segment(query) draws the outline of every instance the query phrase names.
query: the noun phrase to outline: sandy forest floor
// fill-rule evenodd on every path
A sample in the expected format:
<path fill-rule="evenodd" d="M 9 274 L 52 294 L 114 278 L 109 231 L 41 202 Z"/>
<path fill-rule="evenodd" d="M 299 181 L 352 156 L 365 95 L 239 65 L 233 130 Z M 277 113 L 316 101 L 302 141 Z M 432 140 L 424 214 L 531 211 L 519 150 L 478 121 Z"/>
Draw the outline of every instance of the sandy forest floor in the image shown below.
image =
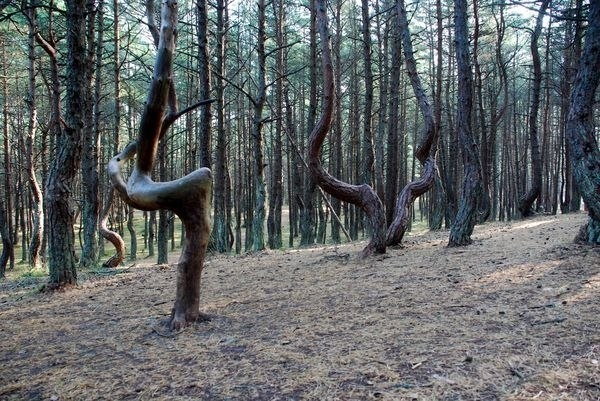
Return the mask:
<path fill-rule="evenodd" d="M 174 296 L 175 268 L 143 262 L 120 269 L 89 274 L 75 290 L 53 294 L 37 293 L 35 284 L 12 281 L 0 282 L 0 399 L 9 400 L 405 400 L 600 400 L 600 249 L 575 245 L 571 241 L 585 218 L 584 214 L 568 216 L 540 216 L 530 220 L 476 226 L 473 245 L 465 248 L 446 248 L 448 231 L 409 236 L 401 248 L 390 249 L 386 255 L 361 263 L 354 257 L 365 243 L 298 250 L 265 252 L 241 256 L 209 256 L 203 277 L 202 310 L 213 317 L 209 322 L 198 323 L 172 336 L 159 324 L 168 317 Z"/>

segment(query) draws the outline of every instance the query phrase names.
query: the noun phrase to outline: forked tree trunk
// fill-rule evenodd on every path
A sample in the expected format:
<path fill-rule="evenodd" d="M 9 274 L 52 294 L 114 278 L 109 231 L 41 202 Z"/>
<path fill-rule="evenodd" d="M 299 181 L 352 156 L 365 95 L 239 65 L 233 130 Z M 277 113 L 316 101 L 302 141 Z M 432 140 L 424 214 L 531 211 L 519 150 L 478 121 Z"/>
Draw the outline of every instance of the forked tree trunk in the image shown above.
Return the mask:
<path fill-rule="evenodd" d="M 594 244 L 600 244 L 600 152 L 595 135 L 595 127 L 593 115 L 595 95 L 600 82 L 600 31 L 600 1 L 591 1 L 585 42 L 578 72 L 576 76 L 571 97 L 571 104 L 567 122 L 566 131 L 575 181 L 587 207 L 589 215 L 588 223 L 584 226 L 576 237 L 577 241 Z"/>
<path fill-rule="evenodd" d="M 408 183 L 397 197 L 394 213 L 394 217 L 387 231 L 387 245 L 395 245 L 401 243 L 403 237 L 409 226 L 412 206 L 415 199 L 429 190 L 433 185 L 437 172 L 435 156 L 437 149 L 437 132 L 433 112 L 417 71 L 417 67 L 413 52 L 411 38 L 405 5 L 403 0 L 398 0 L 397 5 L 397 18 L 399 30 L 401 35 L 407 73 L 424 119 L 425 127 L 424 133 L 415 152 L 415 156 L 421 163 L 423 167 L 422 176 L 418 179 Z"/>
<path fill-rule="evenodd" d="M 323 81 L 324 88 L 323 93 L 323 109 L 321 117 L 309 137 L 308 150 L 308 157 L 309 171 L 312 177 L 321 188 L 333 196 L 345 201 L 361 207 L 366 212 L 370 219 L 372 236 L 370 242 L 361 253 L 362 258 L 377 253 L 385 253 L 386 248 L 385 241 L 385 219 L 382 202 L 371 186 L 365 184 L 361 185 L 352 185 L 338 180 L 325 171 L 320 162 L 320 150 L 331 125 L 335 100 L 335 88 L 331 55 L 330 37 L 326 12 L 325 0 L 315 0 L 315 5 L 318 21 L 318 27 L 321 39 L 322 53 Z"/>
<path fill-rule="evenodd" d="M 207 246 L 210 234 L 210 202 L 212 190 L 212 180 L 211 171 L 207 168 L 201 168 L 177 180 L 165 182 L 152 182 L 151 174 L 160 140 L 173 122 L 190 108 L 181 112 L 174 110 L 172 101 L 170 113 L 166 113 L 168 99 L 174 95 L 172 67 L 176 41 L 177 3 L 173 0 L 165 0 L 161 6 L 161 23 L 160 36 L 152 81 L 141 120 L 137 142 L 132 143 L 110 161 L 108 166 L 109 174 L 115 188 L 126 203 L 142 210 L 169 209 L 182 219 L 186 237 L 178 265 L 178 273 L 175 302 L 169 324 L 171 329 L 178 330 L 199 319 L 200 280 Z M 135 166 L 126 184 L 121 175 L 122 165 L 135 156 L 137 151 L 137 156 Z"/>

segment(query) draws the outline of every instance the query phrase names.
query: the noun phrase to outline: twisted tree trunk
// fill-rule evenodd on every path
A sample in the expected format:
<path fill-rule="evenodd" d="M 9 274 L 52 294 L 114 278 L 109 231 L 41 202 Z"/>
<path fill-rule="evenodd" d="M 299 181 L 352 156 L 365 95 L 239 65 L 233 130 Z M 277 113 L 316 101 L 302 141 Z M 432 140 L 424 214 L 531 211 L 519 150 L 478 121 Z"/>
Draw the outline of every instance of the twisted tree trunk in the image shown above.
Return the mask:
<path fill-rule="evenodd" d="M 160 140 L 174 121 L 184 113 L 207 102 L 201 102 L 181 112 L 176 111 L 175 93 L 173 85 L 172 68 L 176 40 L 177 4 L 175 0 L 165 0 L 161 6 L 161 26 L 153 77 L 142 117 L 137 141 L 129 145 L 109 162 L 108 168 L 110 177 L 114 187 L 126 203 L 138 209 L 149 211 L 163 209 L 171 210 L 181 219 L 185 229 L 186 238 L 178 265 L 176 297 L 169 324 L 171 329 L 178 330 L 200 318 L 199 304 L 201 274 L 210 232 L 210 202 L 212 190 L 212 178 L 210 168 L 200 168 L 181 178 L 166 182 L 152 182 L 151 174 Z M 126 184 L 122 177 L 121 169 L 125 162 L 134 157 L 137 152 L 136 164 Z M 170 113 L 166 114 L 167 102 L 170 107 Z"/>
<path fill-rule="evenodd" d="M 397 21 L 401 35 L 407 73 L 424 119 L 425 127 L 424 133 L 414 154 L 423 166 L 422 176 L 406 185 L 397 197 L 394 212 L 394 217 L 387 231 L 387 245 L 397 245 L 401 242 L 410 222 L 410 210 L 415 199 L 426 192 L 433 186 L 437 171 L 435 156 L 437 149 L 438 130 L 435 123 L 433 111 L 426 94 L 417 71 L 417 67 L 413 51 L 405 4 L 403 0 L 398 0 L 397 5 Z"/>
<path fill-rule="evenodd" d="M 366 184 L 360 185 L 350 185 L 335 178 L 322 168 L 320 160 L 320 149 L 329 130 L 332 122 L 335 99 L 335 88 L 331 55 L 330 39 L 326 9 L 325 0 L 315 0 L 315 4 L 322 49 L 323 89 L 323 110 L 320 118 L 310 135 L 308 146 L 308 159 L 309 171 L 314 181 L 324 190 L 333 196 L 342 200 L 360 206 L 367 214 L 371 223 L 372 235 L 371 240 L 361 253 L 362 258 L 377 253 L 385 253 L 386 248 L 385 239 L 385 219 L 382 202 L 372 187 Z"/>

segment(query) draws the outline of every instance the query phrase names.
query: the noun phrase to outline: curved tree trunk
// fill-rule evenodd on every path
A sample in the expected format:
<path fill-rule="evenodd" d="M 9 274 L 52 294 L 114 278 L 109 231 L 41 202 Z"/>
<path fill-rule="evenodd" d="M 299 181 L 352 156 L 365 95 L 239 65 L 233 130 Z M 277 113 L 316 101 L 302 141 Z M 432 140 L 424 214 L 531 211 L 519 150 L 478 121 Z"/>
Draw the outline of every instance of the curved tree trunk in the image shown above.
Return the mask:
<path fill-rule="evenodd" d="M 405 4 L 403 0 L 398 0 L 397 5 L 397 20 L 402 39 L 403 50 L 407 72 L 425 122 L 425 129 L 415 152 L 415 156 L 421 163 L 423 167 L 422 176 L 406 185 L 396 199 L 394 217 L 387 231 L 387 245 L 395 245 L 401 243 L 403 237 L 409 226 L 410 220 L 410 210 L 415 199 L 426 192 L 433 186 L 437 171 L 435 156 L 437 149 L 437 129 L 434 118 L 433 112 L 417 71 L 417 67 L 413 51 Z"/>
<path fill-rule="evenodd" d="M 181 112 L 177 112 L 176 107 L 172 68 L 177 29 L 177 3 L 173 0 L 165 0 L 161 6 L 161 26 L 153 77 L 142 117 L 137 141 L 129 145 L 109 162 L 108 169 L 113 185 L 125 202 L 141 210 L 169 209 L 182 219 L 186 237 L 178 265 L 178 272 L 176 296 L 169 325 L 171 329 L 178 330 L 195 321 L 201 316 L 199 309 L 200 289 L 200 282 L 206 250 L 210 234 L 210 201 L 212 193 L 212 176 L 209 168 L 200 168 L 181 178 L 166 182 L 152 182 L 151 175 L 159 142 L 173 122 L 184 113 L 207 102 L 201 102 Z M 121 175 L 122 165 L 135 156 L 137 151 L 137 156 L 135 166 L 126 184 Z M 169 101 L 170 113 L 166 115 L 167 103 Z"/>
<path fill-rule="evenodd" d="M 566 129 L 575 181 L 587 207 L 589 215 L 588 223 L 584 226 L 576 237 L 577 241 L 594 244 L 600 244 L 600 152 L 595 135 L 595 129 L 593 115 L 595 95 L 600 82 L 600 28 L 600 1 L 591 1 L 588 19 L 588 25 L 583 52 L 578 72 L 576 76 L 571 97 L 571 104 Z"/>
<path fill-rule="evenodd" d="M 121 236 L 116 232 L 111 230 L 107 227 L 107 223 L 111 204 L 112 204 L 114 190 L 112 187 L 107 189 L 106 199 L 105 199 L 103 208 L 100 215 L 99 228 L 100 235 L 111 243 L 115 248 L 115 255 L 104 262 L 102 266 L 112 268 L 119 266 L 125 258 L 125 244 Z"/>
<path fill-rule="evenodd" d="M 326 12 L 325 0 L 315 0 L 322 51 L 323 81 L 324 86 L 323 95 L 323 109 L 321 117 L 309 137 L 308 150 L 308 157 L 309 171 L 312 177 L 321 188 L 333 196 L 345 201 L 361 207 L 369 216 L 372 232 L 371 240 L 361 253 L 362 258 L 375 253 L 385 253 L 385 218 L 381 201 L 371 186 L 365 184 L 361 185 L 352 185 L 338 180 L 325 171 L 320 162 L 320 150 L 331 125 L 335 100 L 335 88 L 331 55 L 330 37 Z"/>
<path fill-rule="evenodd" d="M 529 129 L 529 137 L 531 149 L 531 161 L 532 165 L 531 186 L 529 190 L 519 200 L 518 208 L 522 217 L 528 217 L 534 214 L 533 204 L 540 195 L 542 187 L 542 165 L 538 134 L 538 124 L 537 124 L 540 100 L 542 77 L 541 63 L 538 46 L 538 40 L 541 33 L 544 14 L 550 0 L 544 0 L 539 9 L 535 28 L 531 40 L 531 48 L 533 68 L 533 80 L 531 109 L 528 117 Z"/>

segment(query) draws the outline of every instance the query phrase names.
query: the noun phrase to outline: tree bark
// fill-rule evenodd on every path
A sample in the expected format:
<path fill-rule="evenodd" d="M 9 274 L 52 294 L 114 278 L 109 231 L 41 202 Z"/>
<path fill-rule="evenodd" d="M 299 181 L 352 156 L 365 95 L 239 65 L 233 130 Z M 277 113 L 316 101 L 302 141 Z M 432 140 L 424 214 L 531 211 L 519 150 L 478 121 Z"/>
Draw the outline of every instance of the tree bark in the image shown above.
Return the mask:
<path fill-rule="evenodd" d="M 306 246 L 313 245 L 315 241 L 315 209 L 314 205 L 316 189 L 317 185 L 310 174 L 305 174 L 302 181 L 302 193 L 299 197 L 300 211 L 299 215 L 300 235 L 300 246 Z M 312 133 L 317 116 L 317 79 L 318 71 L 317 48 L 317 22 L 316 11 L 314 7 L 310 7 L 310 20 L 309 35 L 310 39 L 309 73 L 310 77 L 309 98 L 309 102 L 306 121 L 306 131 Z M 305 138 L 302 130 L 300 136 Z M 298 142 L 304 143 L 303 138 Z M 303 149 L 303 144 L 299 146 Z"/>
<path fill-rule="evenodd" d="M 264 119 L 262 115 L 266 99 L 266 53 L 265 49 L 266 35 L 266 9 L 265 0 L 258 0 L 258 28 L 257 43 L 258 63 L 257 92 L 256 97 L 251 99 L 253 106 L 253 116 L 251 134 L 253 149 L 253 171 L 252 171 L 254 182 L 254 206 L 252 228 L 252 251 L 259 251 L 265 249 L 264 238 L 265 206 L 266 200 L 266 192 L 264 176 L 263 131 Z"/>
<path fill-rule="evenodd" d="M 591 1 L 588 16 L 588 24 L 582 56 L 571 94 L 570 107 L 566 128 L 575 181 L 588 210 L 589 218 L 587 223 L 576 237 L 577 241 L 593 244 L 600 244 L 600 152 L 595 134 L 595 127 L 593 115 L 595 96 L 600 80 L 600 26 L 600 1 Z"/>
<path fill-rule="evenodd" d="M 56 142 L 56 151 L 49 174 L 46 189 L 46 195 L 48 222 L 48 251 L 49 285 L 51 289 L 75 285 L 77 281 L 74 226 L 75 222 L 75 215 L 72 204 L 73 198 L 72 190 L 81 157 L 81 139 L 85 121 L 84 114 L 85 106 L 85 100 L 88 90 L 86 76 L 86 62 L 85 29 L 86 1 L 80 0 L 68 0 L 67 5 L 67 44 L 68 48 L 65 126 Z"/>
<path fill-rule="evenodd" d="M 457 214 L 451 228 L 448 246 L 462 246 L 472 243 L 471 236 L 476 222 L 477 204 L 482 191 L 481 184 L 481 165 L 478 157 L 479 151 L 471 130 L 471 117 L 473 100 L 472 89 L 472 75 L 469 56 L 468 27 L 467 20 L 467 0 L 455 0 L 455 28 L 456 54 L 458 73 L 458 96 L 457 129 L 463 164 L 464 172 L 462 191 Z"/>
<path fill-rule="evenodd" d="M 161 4 L 161 24 L 160 35 L 152 80 L 141 120 L 137 142 L 132 143 L 110 161 L 108 166 L 109 174 L 115 188 L 125 202 L 141 210 L 152 210 L 167 209 L 173 211 L 182 221 L 186 234 L 186 238 L 179 261 L 175 301 L 169 325 L 172 330 L 178 330 L 195 321 L 201 316 L 199 309 L 201 275 L 207 246 L 210 234 L 210 201 L 212 193 L 212 178 L 209 168 L 200 168 L 177 180 L 165 182 L 152 182 L 151 174 L 160 140 L 170 126 L 182 113 L 177 112 L 173 101 L 174 89 L 172 66 L 175 48 L 177 28 L 177 2 L 168 0 Z M 135 166 L 126 184 L 120 173 L 123 165 L 137 153 Z M 167 101 L 169 101 L 170 113 L 166 115 Z"/>
<path fill-rule="evenodd" d="M 83 149 L 81 166 L 82 172 L 81 176 L 83 197 L 83 208 L 82 213 L 84 240 L 81 255 L 80 266 L 89 267 L 96 264 L 98 257 L 98 245 L 97 234 L 100 209 L 99 186 L 99 155 L 100 121 L 101 117 L 100 104 L 102 97 L 102 82 L 103 76 L 101 69 L 103 63 L 104 35 L 104 1 L 100 0 L 97 5 L 88 2 L 88 64 L 89 71 L 94 60 L 96 69 L 93 98 L 89 93 L 87 110 L 88 116 L 87 121 L 94 121 L 85 128 L 82 140 Z M 95 24 L 98 24 L 95 46 L 93 46 Z M 88 85 L 90 85 L 94 73 L 87 73 Z M 93 11 L 96 6 L 96 12 Z"/>
<path fill-rule="evenodd" d="M 371 240 L 361 253 L 362 258 L 377 253 L 385 253 L 385 219 L 382 203 L 373 189 L 368 185 L 351 185 L 343 182 L 333 177 L 323 169 L 320 160 L 320 149 L 331 125 L 335 100 L 335 89 L 331 52 L 330 38 L 325 4 L 325 0 L 315 0 L 315 6 L 318 19 L 318 27 L 321 39 L 323 78 L 323 109 L 321 117 L 309 137 L 308 150 L 308 158 L 309 170 L 312 177 L 320 187 L 333 196 L 337 197 L 344 201 L 360 206 L 368 215 L 371 223 L 372 235 Z"/>
<path fill-rule="evenodd" d="M 286 60 L 285 53 L 286 37 L 284 28 L 286 19 L 286 14 L 283 0 L 273 1 L 273 8 L 276 42 L 277 49 L 276 54 L 276 71 L 279 78 L 275 84 L 275 107 L 279 112 L 272 140 L 272 163 L 270 171 L 269 202 L 269 209 L 267 221 L 268 240 L 268 244 L 271 249 L 278 249 L 282 247 L 282 220 L 283 190 L 283 159 L 282 141 L 284 117 L 283 99 L 286 70 L 285 72 Z"/>
<path fill-rule="evenodd" d="M 374 161 L 373 136 L 372 127 L 372 113 L 374 92 L 371 49 L 371 35 L 369 9 L 369 0 L 361 0 L 362 30 L 363 55 L 364 73 L 364 94 L 365 98 L 364 105 L 362 145 L 362 156 L 360 160 L 361 182 L 369 185 L 373 185 Z"/>
<path fill-rule="evenodd" d="M 405 4 L 403 0 L 398 0 L 397 5 L 397 18 L 399 29 L 402 39 L 403 50 L 406 68 L 412 87 L 418 102 L 420 111 L 423 117 L 425 126 L 424 131 L 415 151 L 415 157 L 421 162 L 423 169 L 422 175 L 418 180 L 414 180 L 406 185 L 396 199 L 394 217 L 389 226 L 386 237 L 387 246 L 400 244 L 410 224 L 411 209 L 415 199 L 429 190 L 432 186 L 437 175 L 435 155 L 437 151 L 437 129 L 434 118 L 433 112 L 417 71 L 417 67 L 412 48 L 412 44 Z"/>
<path fill-rule="evenodd" d="M 478 208 L 477 212 L 478 222 L 483 223 L 490 217 L 491 209 L 491 176 L 492 172 L 490 157 L 494 153 L 492 138 L 493 134 L 488 130 L 489 125 L 486 120 L 486 108 L 484 104 L 483 86 L 485 79 L 482 75 L 481 66 L 479 61 L 480 53 L 479 45 L 480 35 L 479 0 L 473 0 L 473 7 L 474 28 L 473 37 L 473 58 L 475 81 L 474 89 L 476 94 L 478 127 L 480 135 L 479 141 L 481 154 L 480 161 L 482 168 L 481 172 L 482 184 L 482 190 L 481 195 L 478 200 Z"/>
<path fill-rule="evenodd" d="M 0 278 L 4 278 L 7 265 L 9 261 L 10 257 L 10 253 L 13 248 L 12 244 L 11 235 L 10 231 L 8 230 L 7 217 L 7 211 L 5 205 L 5 199 L 0 197 L 0 237 L 2 241 L 2 252 L 0 255 Z"/>
<path fill-rule="evenodd" d="M 107 223 L 112 202 L 114 190 L 111 186 L 107 191 L 103 209 L 100 214 L 99 229 L 100 235 L 114 246 L 115 250 L 115 254 L 103 263 L 103 267 L 115 268 L 121 264 L 125 256 L 125 244 L 121 236 L 116 232 L 108 228 Z"/>
<path fill-rule="evenodd" d="M 28 259 L 30 268 L 37 268 L 41 266 L 41 257 L 42 239 L 44 235 L 44 214 L 42 189 L 38 182 L 34 158 L 34 144 L 37 127 L 36 85 L 35 50 L 35 35 L 37 31 L 37 22 L 36 9 L 32 3 L 28 13 L 29 21 L 29 64 L 28 68 L 29 78 L 28 97 L 29 115 L 28 130 L 26 140 L 26 161 L 25 166 L 27 179 L 31 192 L 33 204 L 33 217 Z"/>
<path fill-rule="evenodd" d="M 225 82 L 223 78 L 225 74 L 228 21 L 227 16 L 227 2 L 223 0 L 217 0 L 216 55 L 215 54 L 216 68 L 215 89 L 216 93 L 217 135 L 215 149 L 215 160 L 214 201 L 214 225 L 212 234 L 217 252 L 227 252 L 231 250 L 231 243 L 229 239 L 229 233 L 231 230 L 229 211 L 227 206 L 229 198 L 227 192 L 228 177 L 227 172 L 227 156 L 228 130 L 225 124 L 226 119 L 225 110 Z"/>
<path fill-rule="evenodd" d="M 208 45 L 208 4 L 207 0 L 196 0 L 197 18 L 198 58 L 199 99 L 209 99 L 211 91 L 211 72 Z M 198 151 L 199 157 L 199 166 L 211 168 L 212 164 L 212 142 L 211 137 L 212 115 L 211 102 L 200 108 L 200 113 L 198 139 L 199 147 Z"/>
<path fill-rule="evenodd" d="M 395 214 L 395 207 L 398 191 L 399 159 L 399 124 L 400 80 L 402 59 L 401 54 L 402 50 L 399 24 L 395 23 L 390 27 L 391 35 L 391 62 L 389 92 L 389 114 L 387 132 L 387 142 L 386 150 L 387 154 L 386 173 L 385 207 L 386 213 L 386 220 L 388 224 L 392 222 Z"/>
<path fill-rule="evenodd" d="M 519 204 L 518 208 L 523 218 L 528 217 L 534 214 L 533 203 L 539 198 L 542 187 L 542 164 L 538 133 L 538 119 L 540 100 L 542 77 L 542 72 L 538 44 L 539 37 L 541 33 L 544 14 L 549 4 L 550 0 L 544 0 L 540 7 L 536 21 L 536 25 L 531 38 L 531 50 L 533 66 L 533 73 L 532 96 L 530 112 L 528 117 L 529 133 L 529 138 L 531 149 L 531 162 L 532 168 L 530 189 L 519 200 Z"/>
<path fill-rule="evenodd" d="M 13 179 L 11 153 L 11 149 L 9 137 L 10 131 L 9 125 L 8 82 L 7 63 L 5 43 L 4 35 L 1 35 L 0 41 L 2 60 L 1 59 L 2 69 L 3 116 L 3 143 L 4 155 L 3 159 L 4 165 L 4 179 L 3 183 L 4 190 L 0 199 L 0 206 L 4 212 L 4 217 L 0 223 L 0 230 L 2 237 L 2 242 L 3 246 L 0 258 L 0 269 L 5 269 L 8 264 L 9 269 L 13 269 L 15 264 L 14 251 L 13 231 L 14 227 L 13 206 L 13 200 L 11 187 L 11 183 Z"/>

